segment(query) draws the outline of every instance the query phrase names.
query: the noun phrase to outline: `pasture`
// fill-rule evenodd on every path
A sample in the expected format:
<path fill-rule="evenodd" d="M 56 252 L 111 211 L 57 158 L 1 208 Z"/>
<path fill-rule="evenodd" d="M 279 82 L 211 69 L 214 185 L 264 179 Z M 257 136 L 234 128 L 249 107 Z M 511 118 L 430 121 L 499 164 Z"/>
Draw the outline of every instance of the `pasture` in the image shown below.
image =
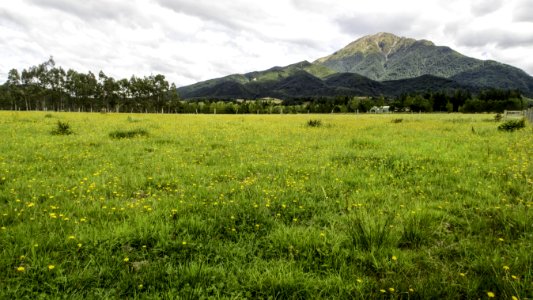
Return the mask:
<path fill-rule="evenodd" d="M 120 298 L 335 299 L 381 298 L 385 299 L 476 298 L 524 299 L 533 297 L 533 132 L 531 126 L 513 133 L 499 131 L 492 115 L 433 114 L 393 115 L 165 115 L 20 112 L 0 112 L 0 299 L 29 298 Z M 58 120 L 69 125 L 72 135 L 57 134 Z M 316 126 L 308 126 L 309 120 L 320 120 Z"/>

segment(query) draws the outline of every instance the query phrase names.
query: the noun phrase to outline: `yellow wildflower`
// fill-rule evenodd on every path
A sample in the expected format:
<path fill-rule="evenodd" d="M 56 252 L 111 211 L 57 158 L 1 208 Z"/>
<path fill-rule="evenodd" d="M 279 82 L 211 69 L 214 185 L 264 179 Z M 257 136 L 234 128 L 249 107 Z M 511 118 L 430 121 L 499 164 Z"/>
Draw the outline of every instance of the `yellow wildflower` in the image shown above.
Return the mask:
<path fill-rule="evenodd" d="M 53 265 L 48 265 L 48 269 L 51 270 L 52 270 L 56 267 Z"/>
<path fill-rule="evenodd" d="M 25 271 L 25 267 L 21 266 L 19 266 L 19 268 L 18 266 L 16 270 L 19 272 L 24 272 Z"/>
<path fill-rule="evenodd" d="M 495 294 L 494 293 L 489 291 L 488 293 L 487 291 L 487 296 L 490 298 L 494 298 L 495 296 Z"/>

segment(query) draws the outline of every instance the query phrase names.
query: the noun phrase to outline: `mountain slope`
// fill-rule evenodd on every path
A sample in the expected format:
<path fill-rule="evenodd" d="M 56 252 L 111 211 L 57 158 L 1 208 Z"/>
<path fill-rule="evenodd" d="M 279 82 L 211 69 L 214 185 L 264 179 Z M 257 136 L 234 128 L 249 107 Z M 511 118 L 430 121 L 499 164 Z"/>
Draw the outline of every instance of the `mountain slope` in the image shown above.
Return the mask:
<path fill-rule="evenodd" d="M 480 87 L 494 87 L 496 82 L 498 88 L 511 89 L 518 89 L 529 95 L 533 92 L 533 78 L 520 69 L 493 61 L 483 61 L 483 63 L 476 67 L 450 77 L 450 79 L 467 84 L 468 85 Z"/>
<path fill-rule="evenodd" d="M 324 66 L 339 72 L 348 72 L 357 73 L 375 80 L 393 80 L 417 77 L 423 75 L 432 75 L 447 78 L 479 66 L 482 61 L 464 56 L 448 47 L 435 46 L 432 42 L 424 40 L 419 41 L 409 38 L 399 37 L 389 33 L 381 33 L 374 35 L 366 36 L 351 43 L 344 48 L 329 56 L 316 60 L 315 64 Z"/>
<path fill-rule="evenodd" d="M 312 63 L 305 61 L 283 67 L 275 67 L 267 70 L 242 74 L 237 74 L 210 80 L 179 88 L 178 91 L 183 98 L 219 98 L 223 99 L 240 98 L 276 97 L 284 98 L 347 95 L 393 95 L 400 91 L 422 91 L 461 88 L 474 91 L 484 88 L 519 89 L 527 96 L 533 96 L 533 78 L 520 69 L 493 61 L 483 61 L 465 56 L 448 47 L 436 46 L 431 41 L 399 37 L 389 33 L 379 33 L 360 38 L 333 54 L 319 59 Z"/>
<path fill-rule="evenodd" d="M 302 70 L 279 80 L 261 81 L 252 81 L 244 83 L 233 81 L 221 81 L 210 84 L 204 84 L 201 88 L 193 90 L 187 87 L 177 89 L 181 96 L 187 99 L 255 99 L 269 97 L 284 99 L 308 98 L 341 96 L 397 96 L 403 93 L 438 91 L 448 91 L 456 89 L 462 89 L 474 91 L 473 87 L 460 85 L 455 81 L 429 75 L 400 80 L 379 82 L 354 73 L 338 73 L 322 79 Z"/>

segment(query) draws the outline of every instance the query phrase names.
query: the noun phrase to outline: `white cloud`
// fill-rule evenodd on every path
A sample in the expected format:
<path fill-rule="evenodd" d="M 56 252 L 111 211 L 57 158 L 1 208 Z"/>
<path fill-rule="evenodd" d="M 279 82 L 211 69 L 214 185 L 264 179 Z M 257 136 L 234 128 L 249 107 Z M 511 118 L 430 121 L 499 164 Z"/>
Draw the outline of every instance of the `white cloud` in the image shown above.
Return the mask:
<path fill-rule="evenodd" d="M 505 0 L 475 0 L 472 4 L 471 9 L 472 13 L 477 16 L 481 16 L 492 13 L 499 10 L 502 6 L 503 5 Z"/>
<path fill-rule="evenodd" d="M 438 45 L 447 45 L 469 56 L 498 59 L 521 68 L 533 75 L 533 58 L 530 54 L 533 47 L 533 23 L 530 18 L 532 10 L 529 0 L 475 0 L 471 1 L 457 0 L 396 1 L 386 0 L 363 1 L 359 0 L 277 0 L 254 2 L 242 0 L 117 0 L 113 1 L 95 0 L 76 1 L 64 0 L 21 0 L 0 2 L 0 80 L 5 81 L 8 70 L 12 68 L 22 69 L 43 62 L 52 54 L 59 66 L 97 73 L 101 69 L 107 74 L 119 78 L 161 73 L 179 86 L 230 74 L 266 69 L 276 65 L 284 65 L 304 60 L 312 61 L 335 51 L 363 35 L 386 31 L 408 37 L 431 40 Z"/>
<path fill-rule="evenodd" d="M 514 21 L 519 22 L 533 22 L 533 2 L 529 0 L 523 0 L 519 1 L 514 10 Z"/>

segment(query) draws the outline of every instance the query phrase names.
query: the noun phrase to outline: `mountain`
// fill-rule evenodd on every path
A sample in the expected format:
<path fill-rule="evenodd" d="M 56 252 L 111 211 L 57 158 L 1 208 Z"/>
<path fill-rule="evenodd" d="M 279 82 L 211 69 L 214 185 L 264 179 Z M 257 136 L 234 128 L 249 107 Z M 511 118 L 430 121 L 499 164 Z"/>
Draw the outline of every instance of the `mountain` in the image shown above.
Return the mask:
<path fill-rule="evenodd" d="M 426 75 L 431 75 L 446 78 L 476 67 L 481 61 L 467 57 L 447 47 L 435 46 L 432 42 L 424 40 L 417 41 L 409 38 L 399 37 L 389 33 L 381 33 L 374 35 L 366 36 L 351 43 L 342 49 L 329 56 L 316 60 L 315 64 L 323 66 L 338 72 L 346 72 L 357 73 L 375 80 L 393 80 L 411 78 Z"/>
<path fill-rule="evenodd" d="M 393 96 L 401 93 L 448 90 L 461 88 L 475 92 L 485 88 L 519 89 L 527 96 L 533 96 L 533 78 L 520 69 L 493 61 L 485 61 L 467 57 L 448 47 L 438 46 L 429 41 L 401 37 L 388 33 L 380 33 L 360 38 L 333 54 L 316 60 L 312 63 L 304 61 L 283 67 L 274 67 L 267 70 L 242 74 L 237 74 L 210 80 L 179 88 L 178 91 L 182 98 L 211 98 L 224 99 L 274 97 L 285 99 L 290 98 L 333 96 L 341 95 L 374 96 L 378 95 Z"/>

